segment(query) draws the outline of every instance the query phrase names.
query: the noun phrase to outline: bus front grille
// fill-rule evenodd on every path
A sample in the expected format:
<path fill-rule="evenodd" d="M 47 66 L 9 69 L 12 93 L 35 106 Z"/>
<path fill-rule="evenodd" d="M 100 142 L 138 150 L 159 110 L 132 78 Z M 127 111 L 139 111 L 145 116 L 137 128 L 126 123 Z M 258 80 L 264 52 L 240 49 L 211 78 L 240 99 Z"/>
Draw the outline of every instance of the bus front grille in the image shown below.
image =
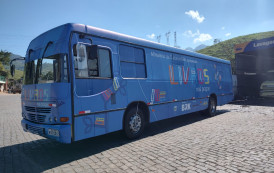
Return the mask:
<path fill-rule="evenodd" d="M 29 113 L 29 115 L 28 113 L 26 118 L 31 121 L 40 123 L 44 123 L 46 118 L 46 115 L 32 114 Z"/>
<path fill-rule="evenodd" d="M 44 135 L 45 133 L 44 128 L 33 126 L 28 124 L 27 127 L 28 131 L 29 131 L 35 134 Z"/>
<path fill-rule="evenodd" d="M 25 110 L 31 112 L 36 112 L 36 111 L 35 107 L 25 106 Z"/>
<path fill-rule="evenodd" d="M 25 106 L 25 110 L 29 112 L 38 113 L 51 113 L 51 108 L 50 107 L 46 108 L 48 107 L 37 107 Z"/>
<path fill-rule="evenodd" d="M 37 113 L 50 113 L 51 112 L 51 108 L 47 108 L 37 107 L 36 110 L 37 108 Z"/>

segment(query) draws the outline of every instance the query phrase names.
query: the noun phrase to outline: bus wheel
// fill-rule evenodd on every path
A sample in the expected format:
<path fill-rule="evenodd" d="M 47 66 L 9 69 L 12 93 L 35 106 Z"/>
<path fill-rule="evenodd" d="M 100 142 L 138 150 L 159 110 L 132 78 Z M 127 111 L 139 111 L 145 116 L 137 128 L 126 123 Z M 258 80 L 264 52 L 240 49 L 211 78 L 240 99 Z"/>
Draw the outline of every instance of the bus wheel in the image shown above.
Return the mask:
<path fill-rule="evenodd" d="M 126 136 L 130 139 L 134 139 L 139 137 L 143 133 L 145 125 L 144 113 L 143 112 L 140 108 L 135 107 L 133 108 L 132 108 L 128 111 L 127 112 L 125 116 L 124 125 L 124 131 Z"/>
<path fill-rule="evenodd" d="M 214 97 L 210 97 L 209 99 L 208 108 L 206 110 L 206 115 L 210 116 L 211 117 L 216 115 L 216 111 L 217 105 L 216 99 Z"/>

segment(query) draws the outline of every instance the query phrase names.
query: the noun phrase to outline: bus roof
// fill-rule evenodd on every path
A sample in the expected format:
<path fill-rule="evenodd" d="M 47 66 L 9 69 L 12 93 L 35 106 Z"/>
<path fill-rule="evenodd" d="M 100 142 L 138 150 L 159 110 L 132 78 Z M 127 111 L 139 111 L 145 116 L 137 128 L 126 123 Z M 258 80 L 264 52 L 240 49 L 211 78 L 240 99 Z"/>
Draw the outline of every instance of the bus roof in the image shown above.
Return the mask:
<path fill-rule="evenodd" d="M 46 45 L 48 41 L 53 41 L 68 40 L 69 33 L 73 31 L 84 33 L 99 37 L 106 38 L 123 42 L 149 48 L 166 51 L 190 56 L 204 59 L 223 63 L 230 64 L 230 61 L 213 57 L 198 53 L 176 48 L 151 41 L 119 33 L 107 30 L 94 27 L 86 25 L 80 24 L 71 23 L 67 23 L 67 24 L 62 25 L 52 29 L 40 35 L 33 40 L 32 41 L 29 47 L 29 49 L 34 49 L 31 47 L 37 47 L 37 44 L 42 44 Z M 43 37 L 43 43 L 40 42 Z"/>

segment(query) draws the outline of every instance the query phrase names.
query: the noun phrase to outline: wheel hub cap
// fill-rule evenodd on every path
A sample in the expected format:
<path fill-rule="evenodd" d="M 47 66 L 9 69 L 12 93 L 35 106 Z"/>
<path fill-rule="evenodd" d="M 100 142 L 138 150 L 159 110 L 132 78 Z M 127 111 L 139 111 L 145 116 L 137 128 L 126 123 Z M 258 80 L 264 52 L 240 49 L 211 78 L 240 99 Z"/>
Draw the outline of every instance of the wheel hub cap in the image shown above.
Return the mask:
<path fill-rule="evenodd" d="M 140 130 L 141 126 L 141 119 L 140 115 L 138 115 L 137 113 L 130 118 L 130 123 L 129 121 L 130 128 L 132 132 L 136 133 Z"/>

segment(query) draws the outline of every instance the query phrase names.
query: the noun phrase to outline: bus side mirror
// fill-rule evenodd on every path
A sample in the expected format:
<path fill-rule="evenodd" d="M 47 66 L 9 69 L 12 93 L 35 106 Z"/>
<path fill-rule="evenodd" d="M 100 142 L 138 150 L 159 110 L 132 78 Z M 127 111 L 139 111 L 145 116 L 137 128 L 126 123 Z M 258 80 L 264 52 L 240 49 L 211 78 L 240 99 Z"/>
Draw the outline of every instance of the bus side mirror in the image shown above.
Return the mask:
<path fill-rule="evenodd" d="M 14 76 L 15 72 L 15 66 L 16 65 L 12 64 L 10 66 L 10 73 L 12 77 Z"/>
<path fill-rule="evenodd" d="M 88 58 L 92 60 L 97 59 L 98 55 L 98 46 L 96 45 L 91 45 L 89 53 L 89 57 Z"/>
<path fill-rule="evenodd" d="M 14 76 L 15 72 L 15 64 L 14 66 L 13 61 L 21 60 L 25 60 L 25 57 L 19 57 L 21 58 L 16 58 L 10 61 L 10 73 L 12 77 Z"/>

